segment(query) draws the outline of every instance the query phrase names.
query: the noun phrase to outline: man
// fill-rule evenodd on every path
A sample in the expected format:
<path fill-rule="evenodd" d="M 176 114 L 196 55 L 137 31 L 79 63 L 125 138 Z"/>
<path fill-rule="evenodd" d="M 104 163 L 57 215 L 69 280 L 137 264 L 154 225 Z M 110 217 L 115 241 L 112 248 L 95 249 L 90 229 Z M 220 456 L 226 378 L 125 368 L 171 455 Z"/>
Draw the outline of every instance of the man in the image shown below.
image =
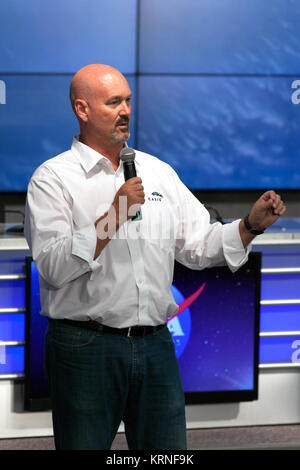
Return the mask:
<path fill-rule="evenodd" d="M 285 211 L 285 205 L 274 191 L 267 191 L 254 205 L 247 220 L 236 221 L 231 224 L 210 224 L 209 215 L 202 205 L 183 184 L 169 166 L 152 156 L 136 151 L 137 176 L 124 182 L 123 164 L 119 155 L 129 137 L 131 89 L 121 72 L 105 65 L 89 65 L 80 70 L 72 79 L 70 91 L 71 102 L 80 126 L 80 135 L 74 139 L 70 150 L 42 164 L 33 175 L 28 188 L 26 215 L 26 236 L 40 276 L 42 314 L 50 318 L 46 338 L 46 362 L 51 394 L 56 449 L 109 449 L 121 422 L 124 421 L 129 449 L 186 449 L 185 410 L 184 397 L 172 338 L 166 325 L 166 318 L 176 313 L 177 307 L 171 294 L 174 259 L 193 269 L 203 269 L 210 266 L 227 264 L 233 272 L 246 262 L 250 243 L 256 234 L 276 221 Z M 142 213 L 141 220 L 131 220 L 139 207 Z"/>

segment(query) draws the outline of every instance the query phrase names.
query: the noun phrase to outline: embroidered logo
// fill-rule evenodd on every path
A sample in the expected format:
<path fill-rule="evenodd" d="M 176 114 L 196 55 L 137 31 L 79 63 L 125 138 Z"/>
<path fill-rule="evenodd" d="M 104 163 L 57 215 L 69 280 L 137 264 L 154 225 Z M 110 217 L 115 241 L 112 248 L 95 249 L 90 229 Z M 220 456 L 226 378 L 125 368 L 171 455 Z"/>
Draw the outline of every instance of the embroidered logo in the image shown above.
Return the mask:
<path fill-rule="evenodd" d="M 160 193 L 156 191 L 154 191 L 148 198 L 149 201 L 156 201 L 161 202 L 163 197 L 164 196 Z"/>

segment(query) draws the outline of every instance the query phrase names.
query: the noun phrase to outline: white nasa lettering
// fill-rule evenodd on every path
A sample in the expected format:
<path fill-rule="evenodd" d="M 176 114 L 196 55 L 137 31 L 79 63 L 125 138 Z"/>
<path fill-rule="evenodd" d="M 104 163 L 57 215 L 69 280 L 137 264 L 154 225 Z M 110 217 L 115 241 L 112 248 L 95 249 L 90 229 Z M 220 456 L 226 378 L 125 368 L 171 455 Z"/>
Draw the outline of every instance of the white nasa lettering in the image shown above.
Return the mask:
<path fill-rule="evenodd" d="M 176 317 L 175 317 L 168 323 L 168 327 L 170 332 L 173 336 L 185 336 L 178 318 Z"/>

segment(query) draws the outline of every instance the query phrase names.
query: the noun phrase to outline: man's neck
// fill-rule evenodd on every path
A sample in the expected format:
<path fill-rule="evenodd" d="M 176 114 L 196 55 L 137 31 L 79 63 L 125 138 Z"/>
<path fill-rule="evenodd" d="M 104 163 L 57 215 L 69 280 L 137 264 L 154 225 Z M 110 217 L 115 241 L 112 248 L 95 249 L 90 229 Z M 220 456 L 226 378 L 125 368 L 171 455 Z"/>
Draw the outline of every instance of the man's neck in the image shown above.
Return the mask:
<path fill-rule="evenodd" d="M 120 152 L 124 145 L 124 144 L 117 145 L 111 144 L 112 143 L 106 145 L 103 143 L 99 144 L 99 142 L 93 140 L 85 137 L 80 134 L 79 137 L 79 141 L 83 143 L 99 153 L 107 158 L 111 162 L 112 166 L 115 171 L 118 169 L 120 160 Z"/>

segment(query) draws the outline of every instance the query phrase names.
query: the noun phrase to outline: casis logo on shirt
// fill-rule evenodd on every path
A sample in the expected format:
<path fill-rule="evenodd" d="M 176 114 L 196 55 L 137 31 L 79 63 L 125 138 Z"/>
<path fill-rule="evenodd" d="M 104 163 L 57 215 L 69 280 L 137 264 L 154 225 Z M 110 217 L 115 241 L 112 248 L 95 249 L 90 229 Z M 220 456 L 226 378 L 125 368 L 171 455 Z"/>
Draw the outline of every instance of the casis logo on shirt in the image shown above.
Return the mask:
<path fill-rule="evenodd" d="M 161 202 L 163 197 L 164 196 L 160 193 L 156 191 L 154 191 L 154 193 L 153 191 L 149 197 L 148 195 L 148 200 L 151 201 L 156 201 Z"/>

